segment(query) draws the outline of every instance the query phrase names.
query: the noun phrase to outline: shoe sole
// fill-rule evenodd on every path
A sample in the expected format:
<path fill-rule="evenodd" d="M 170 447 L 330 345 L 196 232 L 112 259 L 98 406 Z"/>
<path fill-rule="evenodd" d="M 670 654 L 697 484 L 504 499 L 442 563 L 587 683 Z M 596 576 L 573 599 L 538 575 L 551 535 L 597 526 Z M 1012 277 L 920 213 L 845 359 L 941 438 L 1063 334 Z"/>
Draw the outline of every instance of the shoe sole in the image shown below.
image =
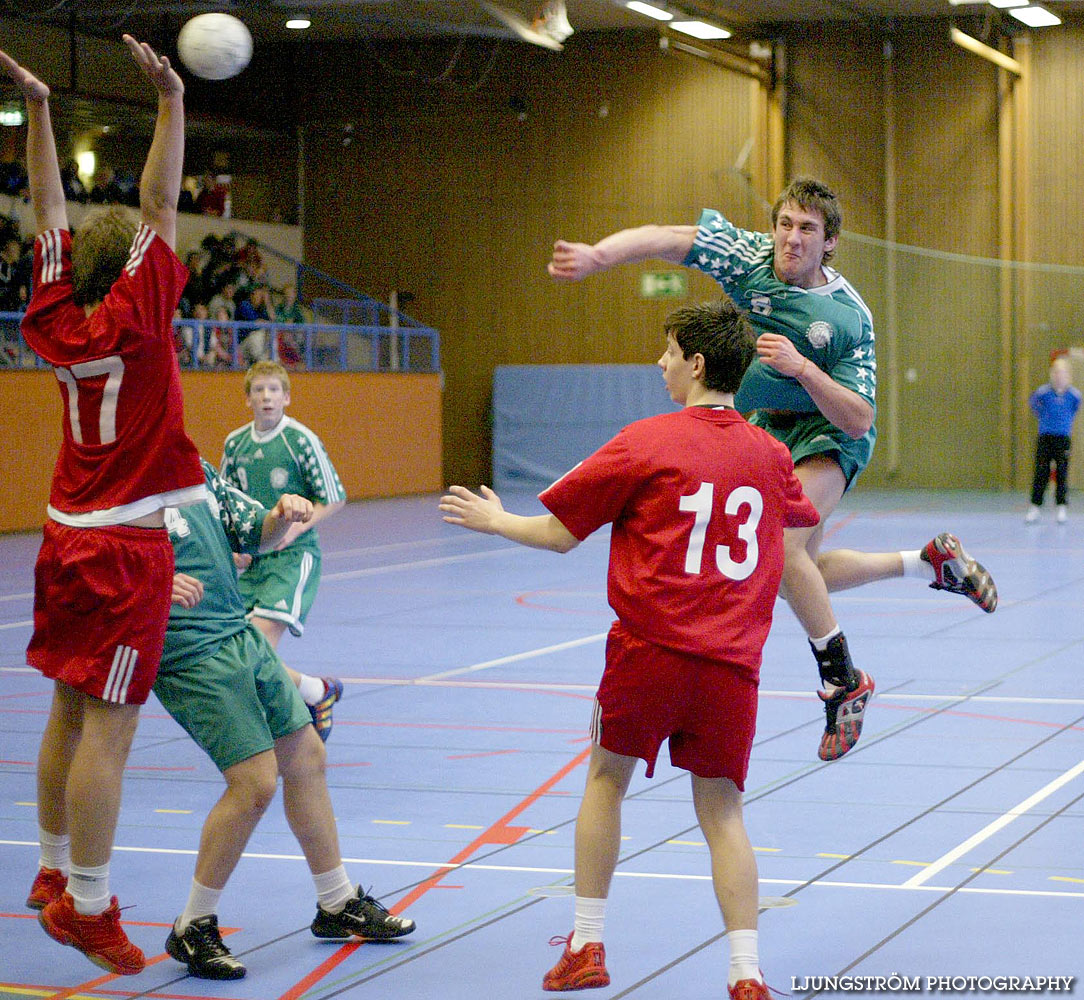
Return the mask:
<path fill-rule="evenodd" d="M 145 962 L 137 967 L 120 965 L 98 954 L 87 951 L 70 935 L 58 928 L 50 927 L 40 912 L 38 919 L 41 926 L 50 937 L 62 945 L 69 946 L 83 954 L 89 961 L 113 974 L 124 975 L 135 975 L 143 971 L 146 966 Z"/>
<path fill-rule="evenodd" d="M 408 929 L 397 930 L 385 933 L 358 933 L 336 934 L 321 934 L 314 930 L 312 932 L 315 937 L 321 940 L 348 942 L 354 940 L 362 940 L 375 942 L 392 940 L 412 934 L 416 928 L 413 926 Z"/>
<path fill-rule="evenodd" d="M 935 543 L 935 547 L 949 558 L 944 561 L 950 563 L 953 575 L 970 589 L 964 590 L 951 590 L 943 585 L 938 588 L 958 593 L 966 597 L 986 613 L 993 613 L 996 609 L 998 598 L 997 589 L 989 572 L 966 552 L 958 538 L 950 534 L 946 537 L 944 549 Z M 942 576 L 945 563 L 942 562 Z M 982 597 L 989 591 L 989 597 Z"/>
<path fill-rule="evenodd" d="M 562 984 L 555 984 L 543 983 L 542 990 L 553 992 L 575 991 L 594 988 L 600 988 L 610 985 L 610 978 L 608 974 L 600 974 L 592 972 L 570 983 Z"/>

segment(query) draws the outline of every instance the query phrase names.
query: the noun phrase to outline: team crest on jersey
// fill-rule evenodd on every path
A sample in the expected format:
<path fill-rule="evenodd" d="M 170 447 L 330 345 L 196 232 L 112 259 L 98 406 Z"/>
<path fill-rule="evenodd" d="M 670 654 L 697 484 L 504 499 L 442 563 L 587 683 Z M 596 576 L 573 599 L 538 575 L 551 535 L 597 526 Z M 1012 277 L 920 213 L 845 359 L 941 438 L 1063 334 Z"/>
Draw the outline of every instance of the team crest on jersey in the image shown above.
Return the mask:
<path fill-rule="evenodd" d="M 830 324 L 824 321 L 818 320 L 810 324 L 806 331 L 807 338 L 811 345 L 816 348 L 822 348 L 828 345 L 832 336 L 832 328 Z"/>
<path fill-rule="evenodd" d="M 770 298 L 766 295 L 754 294 L 750 296 L 749 303 L 751 312 L 758 315 L 765 316 L 771 315 L 772 309 Z"/>
<path fill-rule="evenodd" d="M 271 470 L 270 477 L 270 482 L 272 487 L 277 490 L 281 490 L 286 487 L 288 480 L 288 471 L 284 468 L 280 467 L 276 467 Z"/>

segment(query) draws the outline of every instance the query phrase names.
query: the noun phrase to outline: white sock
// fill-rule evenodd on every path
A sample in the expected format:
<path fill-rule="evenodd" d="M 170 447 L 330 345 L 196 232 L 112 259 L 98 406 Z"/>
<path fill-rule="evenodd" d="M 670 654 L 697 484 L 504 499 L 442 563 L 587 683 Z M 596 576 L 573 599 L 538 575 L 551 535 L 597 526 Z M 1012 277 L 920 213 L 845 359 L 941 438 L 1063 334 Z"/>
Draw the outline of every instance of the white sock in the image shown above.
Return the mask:
<path fill-rule="evenodd" d="M 67 875 L 71 866 L 70 853 L 70 838 L 69 834 L 53 835 L 39 826 L 39 843 L 40 847 L 39 862 L 39 867 L 58 870 Z"/>
<path fill-rule="evenodd" d="M 216 913 L 222 890 L 206 887 L 193 878 L 190 889 L 190 893 L 184 909 L 175 923 L 175 930 L 177 934 L 181 935 L 191 922 L 199 918 Z"/>
<path fill-rule="evenodd" d="M 347 901 L 355 895 L 356 891 L 347 874 L 342 864 L 336 868 L 321 874 L 313 874 L 312 878 L 316 889 L 319 905 L 328 912 L 334 914 L 342 911 Z"/>
<path fill-rule="evenodd" d="M 734 930 L 727 934 L 730 945 L 730 967 L 728 977 L 728 985 L 732 987 L 740 980 L 751 979 L 761 981 L 758 952 L 758 930 Z"/>
<path fill-rule="evenodd" d="M 110 906 L 109 879 L 109 862 L 103 865 L 85 867 L 71 864 L 66 892 L 71 894 L 76 912 L 85 915 L 97 915 L 102 913 Z"/>
<path fill-rule="evenodd" d="M 313 705 L 317 703 L 324 697 L 325 691 L 325 687 L 322 678 L 301 674 L 297 687 L 304 702 L 308 705 Z"/>
<path fill-rule="evenodd" d="M 570 944 L 571 952 L 580 952 L 585 944 L 595 942 L 602 943 L 607 899 L 575 896 L 574 932 Z"/>
<path fill-rule="evenodd" d="M 841 633 L 841 627 L 837 624 L 831 631 L 822 637 L 809 637 L 809 640 L 816 650 L 820 651 L 824 651 L 827 647 L 830 640 Z"/>
<path fill-rule="evenodd" d="M 936 579 L 936 573 L 932 564 L 922 559 L 920 550 L 899 551 L 903 566 L 903 577 L 923 579 L 932 582 Z"/>

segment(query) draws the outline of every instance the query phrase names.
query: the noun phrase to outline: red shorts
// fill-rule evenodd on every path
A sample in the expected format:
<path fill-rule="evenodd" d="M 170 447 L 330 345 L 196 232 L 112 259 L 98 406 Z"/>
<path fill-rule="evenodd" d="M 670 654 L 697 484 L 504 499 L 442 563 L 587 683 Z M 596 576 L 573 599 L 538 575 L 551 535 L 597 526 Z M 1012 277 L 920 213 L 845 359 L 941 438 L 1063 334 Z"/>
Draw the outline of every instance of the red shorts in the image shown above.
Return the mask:
<path fill-rule="evenodd" d="M 645 759 L 650 778 L 662 742 L 668 739 L 671 764 L 704 778 L 728 778 L 743 791 L 756 726 L 758 684 L 724 662 L 709 660 L 655 645 L 631 635 L 619 622 L 614 622 L 607 641 L 605 670 L 596 696 L 597 707 L 592 736 L 595 742 L 613 753 Z"/>
<path fill-rule="evenodd" d="M 34 632 L 27 651 L 27 662 L 48 677 L 101 700 L 122 704 L 144 704 L 156 678 L 169 614 L 174 566 L 173 550 L 166 531 L 121 525 L 101 528 L 74 528 L 49 520 L 35 569 Z"/>

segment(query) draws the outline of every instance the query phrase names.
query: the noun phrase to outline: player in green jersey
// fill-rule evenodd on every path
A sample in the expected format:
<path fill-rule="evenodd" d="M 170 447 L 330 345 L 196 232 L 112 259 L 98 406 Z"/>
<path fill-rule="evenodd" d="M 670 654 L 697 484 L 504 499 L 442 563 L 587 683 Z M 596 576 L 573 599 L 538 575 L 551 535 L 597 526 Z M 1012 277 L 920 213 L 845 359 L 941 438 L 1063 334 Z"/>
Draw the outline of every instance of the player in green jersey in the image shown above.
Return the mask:
<path fill-rule="evenodd" d="M 270 551 L 312 520 L 313 505 L 303 497 L 287 493 L 277 498 L 271 511 L 228 484 L 205 462 L 208 502 L 167 512 L 166 523 L 175 554 L 173 599 L 162 661 L 154 691 L 165 708 L 210 757 L 226 779 L 226 789 L 205 820 L 188 901 L 167 938 L 166 951 L 199 978 L 226 980 L 242 978 L 247 971 L 223 943 L 217 924 L 218 900 L 251 835 L 273 797 L 281 773 L 286 817 L 311 870 L 318 900 L 312 932 L 318 939 L 391 939 L 414 931 L 413 921 L 390 914 L 383 905 L 351 884 L 342 862 L 335 820 L 325 778 L 326 751 L 310 724 L 309 714 L 279 657 L 246 616 L 231 554 Z"/>
<path fill-rule="evenodd" d="M 838 759 L 856 744 L 874 684 L 871 676 L 854 667 L 828 593 L 902 575 L 926 579 L 931 587 L 965 595 L 986 612 L 996 609 L 997 591 L 989 572 L 966 553 L 956 536 L 944 531 L 918 550 L 876 553 L 840 549 L 820 552 L 825 522 L 871 457 L 874 441 L 876 365 L 872 315 L 853 287 L 828 264 L 839 240 L 842 217 L 837 197 L 825 184 L 810 178 L 796 178 L 778 198 L 772 210 L 770 234 L 739 229 L 714 210 L 703 211 L 698 225 L 645 226 L 619 231 L 593 245 L 557 240 L 547 271 L 557 280 L 573 281 L 624 263 L 660 259 L 703 271 L 716 280 L 750 318 L 758 335 L 757 354 L 736 396 L 736 407 L 790 448 L 800 482 L 822 517 L 815 528 L 787 529 L 785 565 L 781 591 L 807 633 L 820 674 L 827 719 L 818 754 L 824 760 Z"/>
<path fill-rule="evenodd" d="M 254 420 L 227 435 L 220 472 L 228 481 L 270 508 L 283 493 L 294 493 L 313 501 L 314 515 L 306 530 L 284 547 L 254 559 L 240 577 L 239 587 L 252 621 L 276 650 L 286 629 L 300 637 L 321 577 L 321 552 L 316 525 L 342 508 L 345 503 L 344 489 L 321 441 L 309 428 L 284 414 L 290 402 L 290 377 L 285 368 L 276 362 L 260 361 L 247 370 L 244 384 L 247 403 L 254 413 Z M 332 707 L 342 694 L 342 682 L 336 678 L 311 677 L 290 669 L 290 674 L 308 706 L 318 733 L 325 742 L 332 727 Z"/>

